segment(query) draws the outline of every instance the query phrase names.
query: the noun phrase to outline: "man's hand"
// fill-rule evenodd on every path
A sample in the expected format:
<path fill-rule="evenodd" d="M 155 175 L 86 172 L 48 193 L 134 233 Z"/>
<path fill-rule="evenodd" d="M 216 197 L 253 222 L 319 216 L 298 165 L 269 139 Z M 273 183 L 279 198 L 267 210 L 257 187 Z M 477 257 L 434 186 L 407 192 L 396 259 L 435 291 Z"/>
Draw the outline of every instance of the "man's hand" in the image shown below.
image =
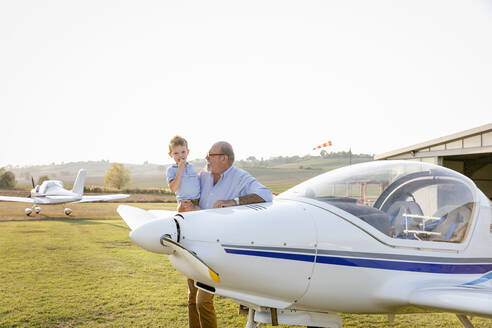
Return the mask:
<path fill-rule="evenodd" d="M 235 206 L 236 204 L 237 203 L 233 200 L 217 200 L 213 206 L 213 208 L 221 208 Z"/>

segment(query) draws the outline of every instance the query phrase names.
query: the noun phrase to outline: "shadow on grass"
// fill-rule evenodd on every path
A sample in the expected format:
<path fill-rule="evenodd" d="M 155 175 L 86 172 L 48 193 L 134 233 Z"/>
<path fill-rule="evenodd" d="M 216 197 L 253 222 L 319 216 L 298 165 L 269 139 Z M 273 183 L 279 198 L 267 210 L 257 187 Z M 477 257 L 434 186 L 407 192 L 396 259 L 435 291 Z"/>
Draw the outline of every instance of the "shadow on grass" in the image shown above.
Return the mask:
<path fill-rule="evenodd" d="M 111 219 L 105 218 L 53 218 L 45 216 L 45 217 L 28 218 L 18 219 L 12 219 L 0 220 L 0 223 L 5 222 L 62 222 L 71 224 L 82 225 L 108 225 L 122 229 L 128 230 L 129 228 L 125 225 L 119 225 L 114 223 L 104 222 L 99 222 L 101 221 L 118 220 L 118 218 Z M 124 221 L 121 219 L 122 223 Z"/>
<path fill-rule="evenodd" d="M 54 219 L 51 221 L 57 221 L 62 222 L 79 225 L 107 225 L 115 227 L 126 230 L 130 230 L 129 229 L 125 224 L 121 225 L 120 225 L 113 223 L 105 222 L 101 222 L 99 221 L 112 220 L 118 220 L 116 219 L 108 219 L 86 218 L 79 218 L 77 219 Z M 121 220 L 120 218 L 121 222 L 123 222 L 122 218 Z"/>

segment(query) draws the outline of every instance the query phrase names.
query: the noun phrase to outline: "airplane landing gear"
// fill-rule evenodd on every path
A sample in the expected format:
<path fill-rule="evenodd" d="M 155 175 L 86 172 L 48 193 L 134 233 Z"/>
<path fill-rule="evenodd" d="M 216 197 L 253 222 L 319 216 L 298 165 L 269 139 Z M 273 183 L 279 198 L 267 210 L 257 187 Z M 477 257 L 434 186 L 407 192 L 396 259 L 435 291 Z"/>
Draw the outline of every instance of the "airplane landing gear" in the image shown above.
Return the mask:
<path fill-rule="evenodd" d="M 33 212 L 34 210 L 35 214 L 39 214 L 41 210 L 41 208 L 39 206 L 33 205 L 32 208 L 26 208 L 25 211 L 26 216 L 30 216 Z"/>
<path fill-rule="evenodd" d="M 474 328 L 473 324 L 470 321 L 467 317 L 467 316 L 460 314 L 456 314 L 456 315 L 462 324 L 465 328 Z"/>
<path fill-rule="evenodd" d="M 256 323 L 254 320 L 254 316 L 255 310 L 251 308 L 249 308 L 248 316 L 248 320 L 245 328 L 261 328 L 262 324 L 260 323 Z"/>
<path fill-rule="evenodd" d="M 343 328 L 343 319 L 338 315 L 334 313 L 322 313 L 308 312 L 297 310 L 280 310 L 273 308 L 264 310 L 260 308 L 259 312 L 249 307 L 248 320 L 245 328 L 255 328 L 262 327 L 262 323 L 269 324 L 273 326 L 278 326 L 278 324 L 292 324 L 298 326 L 303 326 L 309 328 L 319 328 L 323 327 L 338 328 Z"/>
<path fill-rule="evenodd" d="M 72 212 L 73 211 L 69 208 L 65 208 L 64 211 L 65 215 L 69 216 Z"/>

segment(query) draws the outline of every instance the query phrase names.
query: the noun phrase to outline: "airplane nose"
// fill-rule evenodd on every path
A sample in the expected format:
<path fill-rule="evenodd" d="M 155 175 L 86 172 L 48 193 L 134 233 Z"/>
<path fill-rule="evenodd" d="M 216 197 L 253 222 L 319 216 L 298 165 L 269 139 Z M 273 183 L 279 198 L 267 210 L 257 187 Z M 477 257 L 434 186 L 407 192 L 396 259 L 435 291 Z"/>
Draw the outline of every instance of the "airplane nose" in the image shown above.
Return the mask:
<path fill-rule="evenodd" d="M 172 218 L 167 218 L 165 219 L 159 219 L 143 224 L 131 232 L 129 236 L 136 244 L 149 251 L 168 255 L 173 253 L 173 249 L 161 243 L 161 238 L 166 237 L 178 243 L 177 228 L 177 222 Z"/>

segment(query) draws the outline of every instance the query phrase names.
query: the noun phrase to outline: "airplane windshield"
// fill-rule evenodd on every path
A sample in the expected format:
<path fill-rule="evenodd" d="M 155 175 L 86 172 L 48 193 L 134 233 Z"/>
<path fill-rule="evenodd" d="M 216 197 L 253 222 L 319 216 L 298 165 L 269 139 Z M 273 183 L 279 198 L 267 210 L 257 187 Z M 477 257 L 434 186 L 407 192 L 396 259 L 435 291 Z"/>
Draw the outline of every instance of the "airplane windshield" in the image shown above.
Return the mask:
<path fill-rule="evenodd" d="M 282 193 L 277 197 L 305 197 L 322 201 L 339 208 L 363 220 L 382 232 L 394 238 L 449 242 L 459 242 L 463 241 L 475 207 L 475 187 L 471 181 L 454 171 L 438 166 L 420 162 L 398 161 L 375 161 L 341 168 L 331 171 L 309 180 Z"/>

